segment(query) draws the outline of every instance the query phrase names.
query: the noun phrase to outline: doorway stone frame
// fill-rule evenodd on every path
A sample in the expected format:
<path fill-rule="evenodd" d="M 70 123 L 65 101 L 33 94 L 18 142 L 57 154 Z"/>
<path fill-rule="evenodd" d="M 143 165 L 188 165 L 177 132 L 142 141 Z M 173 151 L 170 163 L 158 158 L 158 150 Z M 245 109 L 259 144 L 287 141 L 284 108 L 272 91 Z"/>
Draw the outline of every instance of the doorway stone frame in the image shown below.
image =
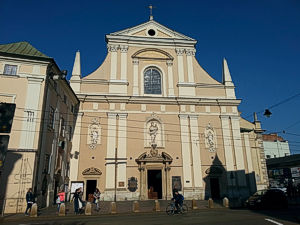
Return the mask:
<path fill-rule="evenodd" d="M 170 169 L 171 169 L 170 165 L 173 161 L 172 157 L 168 154 L 164 152 L 161 153 L 156 156 L 150 155 L 152 154 L 147 154 L 147 152 L 145 152 L 139 156 L 135 161 L 136 161 L 138 165 L 138 169 L 140 172 L 140 200 L 148 200 L 148 183 L 147 178 L 148 174 L 148 170 L 161 170 L 162 172 L 162 199 L 168 200 L 167 199 L 172 199 L 172 192 L 170 176 Z"/>

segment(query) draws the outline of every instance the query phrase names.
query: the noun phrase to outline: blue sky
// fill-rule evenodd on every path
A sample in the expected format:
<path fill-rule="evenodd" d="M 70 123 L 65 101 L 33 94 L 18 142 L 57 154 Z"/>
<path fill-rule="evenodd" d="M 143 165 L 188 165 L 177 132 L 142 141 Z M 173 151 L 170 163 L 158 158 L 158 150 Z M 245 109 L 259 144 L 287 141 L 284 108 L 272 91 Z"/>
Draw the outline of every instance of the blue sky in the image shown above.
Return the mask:
<path fill-rule="evenodd" d="M 222 65 L 223 56 L 227 59 L 232 77 L 236 87 L 236 96 L 243 100 L 239 108 L 245 118 L 252 120 L 250 116 L 254 111 L 258 112 L 300 92 L 300 74 L 299 70 L 300 58 L 300 1 L 296 0 L 212 0 L 208 1 L 196 0 L 177 1 L 173 0 L 139 0 L 131 1 L 113 0 L 99 1 L 29 0 L 1 0 L 0 13 L 0 44 L 21 41 L 27 41 L 45 54 L 54 58 L 62 70 L 67 68 L 70 76 L 76 50 L 80 50 L 81 54 L 82 72 L 84 76 L 95 70 L 102 62 L 106 54 L 105 34 L 113 32 L 145 22 L 149 17 L 148 5 L 152 4 L 156 7 L 153 12 L 156 21 L 172 29 L 198 40 L 196 56 L 201 66 L 214 78 L 221 81 Z M 271 118 L 265 118 L 260 112 L 258 116 L 262 123 L 262 127 L 269 132 L 286 130 L 286 132 L 298 135 L 279 133 L 289 141 L 291 150 L 295 153 L 300 153 L 300 96 L 273 108 Z"/>

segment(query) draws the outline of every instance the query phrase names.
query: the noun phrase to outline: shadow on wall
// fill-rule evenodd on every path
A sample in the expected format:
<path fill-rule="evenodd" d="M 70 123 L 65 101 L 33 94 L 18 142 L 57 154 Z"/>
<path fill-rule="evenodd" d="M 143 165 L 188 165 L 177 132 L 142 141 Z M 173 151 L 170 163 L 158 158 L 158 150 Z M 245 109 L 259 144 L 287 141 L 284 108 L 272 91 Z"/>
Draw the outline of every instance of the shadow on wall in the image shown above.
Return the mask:
<path fill-rule="evenodd" d="M 14 167 L 15 167 L 16 162 L 22 158 L 22 155 L 18 153 L 14 152 L 7 151 L 7 155 L 5 159 L 4 166 L 2 172 L 0 176 L 0 187 L 1 185 L 0 192 L 0 208 L 1 214 L 3 211 L 5 206 L 4 205 L 4 201 L 7 191 L 8 179 L 12 172 Z M 19 196 L 15 196 L 16 198 L 17 199 L 13 201 L 16 202 L 16 207 L 17 209 L 18 202 L 17 197 Z M 22 196 L 24 198 L 25 196 L 26 195 Z"/>
<path fill-rule="evenodd" d="M 253 172 L 249 174 L 245 174 L 245 170 L 227 171 L 219 159 L 218 155 L 216 155 L 211 166 L 205 171 L 206 175 L 204 179 L 205 185 L 205 200 L 211 198 L 215 200 L 222 199 L 226 197 L 230 199 L 236 199 L 245 200 L 251 195 L 256 192 L 256 186 L 255 173 Z"/>

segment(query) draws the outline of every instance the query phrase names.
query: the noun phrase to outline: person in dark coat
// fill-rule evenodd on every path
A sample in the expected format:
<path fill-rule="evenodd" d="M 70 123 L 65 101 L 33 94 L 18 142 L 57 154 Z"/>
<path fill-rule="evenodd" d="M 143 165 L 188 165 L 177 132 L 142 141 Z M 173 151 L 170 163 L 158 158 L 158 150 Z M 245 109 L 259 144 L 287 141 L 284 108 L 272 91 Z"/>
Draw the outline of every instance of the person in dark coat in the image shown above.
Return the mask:
<path fill-rule="evenodd" d="M 32 188 L 29 188 L 27 194 L 26 192 L 26 197 L 27 207 L 25 213 L 26 217 L 28 214 L 28 209 L 30 213 L 31 209 L 31 208 L 34 202 L 34 196 L 32 192 Z"/>
<path fill-rule="evenodd" d="M 75 192 L 72 199 L 74 203 L 74 211 L 76 215 L 80 213 L 80 209 L 81 210 L 83 206 L 83 202 L 81 198 L 82 193 L 81 192 L 81 188 L 77 188 Z"/>
<path fill-rule="evenodd" d="M 174 195 L 172 199 L 175 203 L 175 206 L 178 212 L 180 212 L 182 207 L 184 198 L 183 195 L 182 195 L 178 193 L 180 192 L 176 191 L 175 190 Z M 180 209 L 179 207 L 180 205 Z"/>

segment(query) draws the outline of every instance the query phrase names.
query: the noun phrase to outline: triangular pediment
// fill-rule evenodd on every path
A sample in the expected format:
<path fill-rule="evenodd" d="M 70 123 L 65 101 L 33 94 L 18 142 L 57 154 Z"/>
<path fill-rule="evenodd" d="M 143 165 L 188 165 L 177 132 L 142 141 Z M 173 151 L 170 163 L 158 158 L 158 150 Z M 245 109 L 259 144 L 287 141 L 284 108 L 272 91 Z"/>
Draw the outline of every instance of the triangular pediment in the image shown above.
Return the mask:
<path fill-rule="evenodd" d="M 179 39 L 184 40 L 195 41 L 194 39 L 184 35 L 180 33 L 170 29 L 163 25 L 153 20 L 151 20 L 136 26 L 119 31 L 118 32 L 110 33 L 110 35 L 115 36 L 121 36 L 142 37 L 157 38 L 170 39 Z"/>

